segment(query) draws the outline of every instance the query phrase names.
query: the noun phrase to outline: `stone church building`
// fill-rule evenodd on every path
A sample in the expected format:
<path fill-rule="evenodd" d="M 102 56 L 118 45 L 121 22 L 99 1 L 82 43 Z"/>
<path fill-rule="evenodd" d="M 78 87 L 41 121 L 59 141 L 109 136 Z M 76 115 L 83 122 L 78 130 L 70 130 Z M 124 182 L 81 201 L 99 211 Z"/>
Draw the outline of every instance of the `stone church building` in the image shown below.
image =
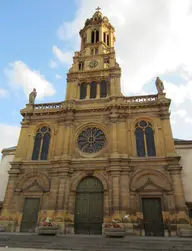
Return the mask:
<path fill-rule="evenodd" d="M 37 104 L 29 103 L 21 112 L 23 117 L 20 135 L 9 173 L 9 177 L 0 218 L 0 222 L 8 231 L 23 232 L 29 232 L 34 231 L 36 226 L 43 217 L 53 217 L 61 232 L 65 233 L 88 234 L 102 234 L 104 227 L 104 223 L 109 222 L 113 219 L 120 219 L 125 215 L 129 215 L 129 221 L 125 223 L 128 234 L 154 236 L 192 234 L 189 216 L 186 204 L 181 176 L 182 167 L 179 162 L 180 158 L 176 151 L 170 123 L 170 114 L 169 109 L 171 100 L 167 98 L 158 85 L 158 94 L 152 95 L 126 97 L 122 95 L 120 86 L 121 76 L 121 68 L 116 61 L 114 28 L 106 17 L 98 9 L 91 18 L 86 20 L 84 27 L 80 32 L 81 42 L 81 50 L 75 53 L 72 66 L 67 75 L 66 101 L 55 103 Z"/>

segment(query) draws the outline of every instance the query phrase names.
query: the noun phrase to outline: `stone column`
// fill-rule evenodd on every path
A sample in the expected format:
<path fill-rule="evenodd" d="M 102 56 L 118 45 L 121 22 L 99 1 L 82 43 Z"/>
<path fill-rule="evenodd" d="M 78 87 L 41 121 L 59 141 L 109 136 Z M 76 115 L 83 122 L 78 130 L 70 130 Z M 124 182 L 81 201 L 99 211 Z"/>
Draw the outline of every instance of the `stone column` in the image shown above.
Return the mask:
<path fill-rule="evenodd" d="M 101 82 L 97 83 L 97 93 L 96 98 L 100 98 L 100 83 Z"/>
<path fill-rule="evenodd" d="M 87 91 L 86 95 L 86 99 L 90 99 L 90 84 L 87 84 L 87 88 L 86 93 Z"/>

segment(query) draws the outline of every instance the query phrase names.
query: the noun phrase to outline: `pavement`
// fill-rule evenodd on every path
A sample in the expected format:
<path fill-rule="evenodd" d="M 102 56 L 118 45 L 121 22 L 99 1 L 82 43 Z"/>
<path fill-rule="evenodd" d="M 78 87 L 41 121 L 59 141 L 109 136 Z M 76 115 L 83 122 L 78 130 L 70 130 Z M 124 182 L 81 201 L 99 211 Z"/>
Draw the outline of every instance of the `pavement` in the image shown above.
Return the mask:
<path fill-rule="evenodd" d="M 192 238 L 170 237 L 155 237 L 127 236 L 124 238 L 107 238 L 101 235 L 66 235 L 48 236 L 44 236 L 38 235 L 34 233 L 0 233 L 0 251 L 54 251 L 58 250 L 67 251 L 128 251 L 192 251 Z"/>
<path fill-rule="evenodd" d="M 0 251 L 58 251 L 58 250 L 48 249 L 36 249 L 22 248 L 12 248 L 6 247 L 4 248 L 0 248 Z M 68 250 L 60 250 L 61 251 L 70 251 Z"/>

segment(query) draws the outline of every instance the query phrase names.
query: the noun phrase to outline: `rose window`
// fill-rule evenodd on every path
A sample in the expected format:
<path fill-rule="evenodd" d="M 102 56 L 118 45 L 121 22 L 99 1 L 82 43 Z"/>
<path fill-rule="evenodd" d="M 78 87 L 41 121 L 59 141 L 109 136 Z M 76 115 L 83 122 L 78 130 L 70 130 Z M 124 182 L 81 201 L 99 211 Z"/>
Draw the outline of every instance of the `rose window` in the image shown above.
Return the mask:
<path fill-rule="evenodd" d="M 103 131 L 97 128 L 87 128 L 86 130 L 82 131 L 78 137 L 77 141 L 79 149 L 83 152 L 88 153 L 95 153 L 102 149 L 104 146 L 106 139 L 105 135 L 104 135 Z"/>

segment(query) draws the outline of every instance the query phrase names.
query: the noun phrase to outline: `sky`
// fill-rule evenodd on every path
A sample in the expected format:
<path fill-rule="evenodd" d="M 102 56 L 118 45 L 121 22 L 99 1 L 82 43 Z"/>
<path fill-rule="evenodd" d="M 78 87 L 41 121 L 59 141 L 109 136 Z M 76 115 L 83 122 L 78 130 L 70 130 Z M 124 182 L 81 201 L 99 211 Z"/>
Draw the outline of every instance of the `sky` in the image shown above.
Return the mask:
<path fill-rule="evenodd" d="M 110 0 L 32 0 L 16 0 L 0 0 L 0 7 L 0 125 L 0 149 L 13 146 L 17 144 L 22 119 L 20 112 L 28 102 L 28 96 L 34 87 L 37 89 L 36 103 L 59 102 L 65 100 L 66 74 L 71 66 L 74 52 L 80 49 L 79 31 L 84 25 L 85 20 L 94 14 L 95 8 L 100 7 L 103 14 L 109 18 L 116 31 L 116 40 L 115 47 L 117 60 L 122 69 L 121 88 L 125 96 L 156 94 L 155 80 L 158 75 L 164 83 L 166 96 L 171 99 L 171 123 L 174 138 L 192 139 L 192 49 L 192 0 L 186 0 Z"/>

